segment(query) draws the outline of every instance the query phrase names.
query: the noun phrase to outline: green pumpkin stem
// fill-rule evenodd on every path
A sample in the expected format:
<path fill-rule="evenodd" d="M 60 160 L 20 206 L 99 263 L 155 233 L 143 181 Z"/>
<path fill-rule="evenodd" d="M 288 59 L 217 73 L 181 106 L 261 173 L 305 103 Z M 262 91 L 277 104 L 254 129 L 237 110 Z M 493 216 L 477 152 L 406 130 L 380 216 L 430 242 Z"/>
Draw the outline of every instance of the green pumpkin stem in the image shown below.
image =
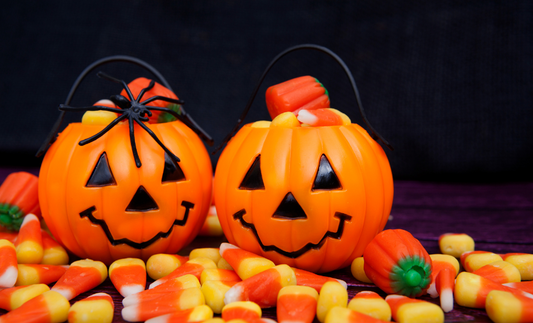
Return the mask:
<path fill-rule="evenodd" d="M 391 282 L 391 286 L 396 293 L 411 297 L 420 293 L 423 289 L 427 288 L 431 281 L 430 274 L 431 276 L 431 264 L 427 263 L 424 259 L 416 256 L 408 256 L 400 260 L 397 265 L 393 267 L 390 276 Z"/>
<path fill-rule="evenodd" d="M 23 213 L 17 205 L 13 206 L 7 203 L 0 203 L 0 226 L 1 226 L 10 231 L 17 231 L 19 230 L 23 220 Z"/>

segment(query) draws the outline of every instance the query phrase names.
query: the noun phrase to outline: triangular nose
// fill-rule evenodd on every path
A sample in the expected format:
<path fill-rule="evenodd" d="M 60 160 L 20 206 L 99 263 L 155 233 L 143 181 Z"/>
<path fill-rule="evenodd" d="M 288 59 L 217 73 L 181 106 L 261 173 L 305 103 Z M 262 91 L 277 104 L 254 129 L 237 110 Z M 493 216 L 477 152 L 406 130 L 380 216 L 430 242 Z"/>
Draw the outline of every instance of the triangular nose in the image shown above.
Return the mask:
<path fill-rule="evenodd" d="M 289 192 L 284 198 L 273 215 L 274 218 L 280 218 L 292 220 L 299 219 L 306 219 L 307 217 L 304 211 L 291 192 Z"/>
<path fill-rule="evenodd" d="M 154 200 L 149 194 L 143 186 L 140 186 L 133 197 L 125 211 L 139 212 L 143 212 L 158 209 L 158 205 Z"/>

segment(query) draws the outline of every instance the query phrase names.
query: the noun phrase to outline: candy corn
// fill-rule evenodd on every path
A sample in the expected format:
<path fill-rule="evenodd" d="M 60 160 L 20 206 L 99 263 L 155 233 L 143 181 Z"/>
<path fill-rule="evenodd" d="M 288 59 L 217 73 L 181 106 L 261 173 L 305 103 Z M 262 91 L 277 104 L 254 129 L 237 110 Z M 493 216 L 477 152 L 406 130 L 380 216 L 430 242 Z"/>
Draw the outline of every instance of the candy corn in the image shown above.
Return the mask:
<path fill-rule="evenodd" d="M 344 281 L 325 276 L 320 275 L 304 270 L 296 268 L 292 268 L 295 274 L 296 278 L 296 284 L 302 286 L 306 286 L 314 288 L 318 293 L 325 283 L 329 281 L 334 281 L 339 283 L 347 289 L 347 285 Z"/>
<path fill-rule="evenodd" d="M 10 231 L 19 231 L 24 216 L 30 213 L 34 214 L 40 219 L 41 213 L 38 198 L 38 179 L 35 175 L 25 172 L 16 172 L 8 175 L 0 187 L 0 229 L 4 228 Z"/>
<path fill-rule="evenodd" d="M 491 320 L 497 323 L 518 323 L 533 322 L 533 295 L 526 296 L 504 291 L 492 290 L 494 291 L 489 292 L 486 299 L 485 308 Z"/>
<path fill-rule="evenodd" d="M 191 274 L 187 274 L 182 276 L 171 279 L 153 288 L 145 290 L 135 294 L 130 295 L 124 298 L 122 302 L 124 306 L 128 306 L 144 302 L 147 302 L 163 296 L 169 293 L 173 293 L 184 289 L 193 288 L 199 288 L 200 284 L 197 278 Z"/>
<path fill-rule="evenodd" d="M 371 283 L 373 282 L 369 279 L 364 271 L 364 258 L 362 257 L 357 257 L 352 261 L 351 268 L 351 272 L 354 277 L 355 278 L 360 281 L 366 283 Z"/>
<path fill-rule="evenodd" d="M 490 280 L 475 274 L 466 272 L 461 272 L 456 279 L 454 294 L 456 303 L 462 306 L 473 308 L 484 308 L 486 298 L 489 292 L 493 290 L 499 290 L 520 293 L 524 293 L 518 290 L 496 283 Z"/>
<path fill-rule="evenodd" d="M 521 281 L 523 282 L 506 283 L 502 285 L 507 286 L 512 288 L 519 289 L 519 290 L 533 294 L 533 281 Z"/>
<path fill-rule="evenodd" d="M 275 266 L 275 264 L 270 260 L 247 251 L 228 243 L 222 243 L 220 246 L 220 255 L 224 258 L 243 280 L 244 280 L 261 272 Z"/>
<path fill-rule="evenodd" d="M 216 268 L 216 264 L 212 260 L 208 258 L 194 258 L 196 259 L 191 259 L 176 269 L 166 276 L 159 279 L 150 284 L 150 288 L 152 288 L 171 279 L 187 274 L 191 274 L 195 276 L 200 280 L 203 270 L 211 268 Z"/>
<path fill-rule="evenodd" d="M 114 261 L 109 268 L 109 276 L 111 281 L 119 293 L 124 297 L 143 291 L 146 285 L 146 271 L 145 264 L 141 259 L 133 258 L 125 258 Z"/>
<path fill-rule="evenodd" d="M 17 281 L 18 273 L 17 260 L 17 256 L 15 247 L 12 242 L 4 239 L 0 239 L 0 287 L 13 287 Z"/>
<path fill-rule="evenodd" d="M 71 323 L 109 323 L 113 321 L 114 315 L 114 303 L 112 297 L 105 293 L 95 293 L 86 298 L 85 298 L 74 303 L 70 308 L 68 312 L 68 322 Z"/>
<path fill-rule="evenodd" d="M 84 292 L 89 290 L 101 284 L 107 277 L 107 267 L 101 262 L 88 259 L 84 260 L 79 260 L 72 263 L 63 275 L 52 288 L 51 290 L 58 292 L 69 300 Z"/>
<path fill-rule="evenodd" d="M 342 285 L 337 282 L 326 282 L 321 289 L 318 297 L 317 306 L 317 311 L 316 316 L 320 322 L 324 322 L 329 310 L 336 306 L 347 307 L 348 299 L 348 294 L 346 289 Z"/>
<path fill-rule="evenodd" d="M 504 261 L 496 261 L 479 268 L 472 273 L 482 276 L 495 282 L 501 284 L 513 282 L 520 282 L 521 278 L 519 270 L 515 266 L 508 262 Z"/>
<path fill-rule="evenodd" d="M 370 291 L 363 291 L 356 294 L 349 302 L 347 307 L 352 310 L 359 312 L 380 320 L 389 321 L 391 320 L 391 311 L 390 307 L 386 301 L 378 294 L 374 292 Z"/>
<path fill-rule="evenodd" d="M 262 317 L 262 312 L 260 306 L 254 302 L 248 301 L 238 301 L 230 304 L 225 305 L 222 311 L 221 316 L 225 321 L 229 321 L 235 319 L 240 319 L 248 321 Z"/>
<path fill-rule="evenodd" d="M 501 255 L 503 260 L 507 261 L 516 267 L 519 271 L 521 276 L 521 280 L 533 280 L 533 254 L 523 253 L 506 253 L 508 254 Z"/>
<path fill-rule="evenodd" d="M 283 127 L 287 128 L 296 127 L 300 127 L 300 123 L 296 116 L 293 112 L 283 112 L 275 117 L 272 121 L 270 125 L 272 127 Z"/>
<path fill-rule="evenodd" d="M 475 250 L 475 243 L 473 239 L 468 235 L 464 233 L 447 233 L 439 236 L 439 246 L 442 253 L 450 255 L 456 258 L 460 258 L 463 253 L 473 251 Z"/>
<path fill-rule="evenodd" d="M 237 282 L 241 281 L 241 278 L 232 270 L 222 269 L 216 268 L 212 268 L 210 269 L 206 269 L 202 272 L 200 281 L 201 281 L 202 286 L 206 281 L 212 280 L 223 281 L 228 281 Z"/>
<path fill-rule="evenodd" d="M 155 299 L 124 307 L 122 310 L 122 318 L 129 322 L 145 321 L 151 318 L 174 312 L 188 309 L 205 304 L 205 299 L 199 287 L 191 288 L 180 290 Z"/>
<path fill-rule="evenodd" d="M 439 294 L 436 288 L 436 279 L 437 275 L 442 269 L 447 268 L 454 274 L 453 278 L 459 273 L 460 269 L 460 265 L 458 260 L 454 256 L 446 254 L 431 254 L 430 257 L 432 261 L 431 283 L 427 291 L 430 296 L 434 298 L 438 297 Z M 451 287 L 453 291 L 453 284 Z"/>
<path fill-rule="evenodd" d="M 370 316 L 361 312 L 358 312 L 351 309 L 340 306 L 336 306 L 331 309 L 328 313 L 325 319 L 324 323 L 381 323 L 388 322 L 390 321 L 381 320 Z"/>
<path fill-rule="evenodd" d="M 343 113 L 335 109 L 329 108 L 322 108 L 324 109 L 308 110 L 299 110 L 297 119 L 303 124 L 311 126 L 327 126 L 344 125 L 351 124 L 351 121 L 349 117 Z"/>
<path fill-rule="evenodd" d="M 211 280 L 204 283 L 201 288 L 202 292 L 204 295 L 206 304 L 212 309 L 214 313 L 220 314 L 224 305 L 225 307 L 224 299 L 226 292 L 238 282 L 222 281 Z"/>
<path fill-rule="evenodd" d="M 101 110 L 99 111 L 86 111 L 83 115 L 82 120 L 82 124 L 93 125 L 109 125 L 112 121 L 116 119 L 118 114 L 111 111 Z M 114 108 L 117 106 L 110 100 L 104 99 L 96 102 L 94 105 L 104 106 Z"/>
<path fill-rule="evenodd" d="M 30 213 L 25 216 L 19 231 L 17 239 L 15 243 L 17 255 L 18 264 L 36 264 L 40 263 L 43 257 L 43 249 L 40 222 L 36 215 Z"/>
<path fill-rule="evenodd" d="M 441 308 L 433 303 L 400 295 L 389 295 L 385 298 L 391 309 L 392 318 L 397 322 L 402 323 L 419 323 L 428 322 L 437 323 L 444 322 L 444 314 Z"/>
<path fill-rule="evenodd" d="M 219 261 L 221 257 L 220 252 L 218 248 L 196 248 L 191 251 L 189 255 L 189 259 L 202 258 L 207 258 L 212 260 L 215 264 Z"/>
<path fill-rule="evenodd" d="M 193 308 L 175 312 L 168 314 L 163 315 L 152 318 L 146 321 L 146 323 L 178 323 L 201 322 L 205 322 L 213 318 L 213 311 L 206 305 L 200 305 Z"/>
<path fill-rule="evenodd" d="M 497 254 L 491 252 L 485 251 L 469 251 L 471 252 L 466 252 L 462 254 L 460 258 L 460 262 L 464 269 L 468 272 L 473 272 L 478 269 L 486 265 L 496 261 L 502 261 L 503 259 Z"/>
<path fill-rule="evenodd" d="M 68 311 L 70 307 L 68 300 L 60 294 L 54 291 L 47 291 L 31 299 L 16 309 L 11 311 L 0 317 L 0 323 L 18 323 L 22 322 L 29 323 L 46 322 L 48 323 L 63 322 L 67 320 Z"/>
<path fill-rule="evenodd" d="M 17 282 L 14 284 L 17 286 L 22 286 L 34 284 L 50 284 L 55 282 L 59 280 L 63 275 L 66 271 L 68 267 L 66 266 L 44 265 L 40 264 L 18 264 L 18 275 Z"/>
<path fill-rule="evenodd" d="M 10 241 L 12 243 L 14 243 L 15 242 L 18 235 L 18 233 L 10 232 L 0 232 L 0 239 L 4 239 Z"/>
<path fill-rule="evenodd" d="M 46 284 L 34 284 L 34 285 L 14 287 L 0 290 L 0 308 L 10 311 L 16 309 L 29 300 L 51 289 Z"/>
<path fill-rule="evenodd" d="M 263 271 L 253 276 L 235 284 L 231 289 L 226 292 L 224 300 L 225 304 L 229 304 L 238 301 L 252 301 L 256 303 L 261 307 L 272 307 L 276 305 L 277 297 L 279 291 L 283 287 L 296 284 L 296 278 L 294 272 L 289 266 L 282 264 Z M 346 291 L 339 283 L 334 282 L 340 286 Z"/>
<path fill-rule="evenodd" d="M 166 276 L 183 264 L 189 259 L 186 257 L 174 254 L 155 254 L 150 257 L 146 263 L 146 269 L 148 274 L 152 279 L 156 280 Z"/>
<path fill-rule="evenodd" d="M 293 285 L 289 286 L 283 287 L 278 294 L 277 307 L 276 311 L 277 315 L 277 319 L 279 323 L 299 322 L 300 323 L 311 323 L 315 316 L 317 306 L 318 292 L 313 288 L 306 286 L 301 286 Z"/>
<path fill-rule="evenodd" d="M 58 243 L 45 231 L 41 230 L 42 241 L 43 249 L 43 256 L 40 264 L 55 265 L 69 265 L 69 258 L 68 254 L 64 248 Z"/>

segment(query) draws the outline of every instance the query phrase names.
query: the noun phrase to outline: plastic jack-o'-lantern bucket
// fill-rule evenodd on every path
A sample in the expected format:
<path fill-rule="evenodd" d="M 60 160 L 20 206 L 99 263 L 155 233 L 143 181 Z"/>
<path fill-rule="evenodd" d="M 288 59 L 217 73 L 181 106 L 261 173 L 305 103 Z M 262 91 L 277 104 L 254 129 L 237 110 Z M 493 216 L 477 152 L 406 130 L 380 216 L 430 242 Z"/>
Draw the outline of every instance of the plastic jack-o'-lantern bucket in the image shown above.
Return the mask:
<path fill-rule="evenodd" d="M 242 248 L 270 259 L 278 264 L 282 263 L 315 272 L 327 272 L 348 266 L 357 257 L 362 255 L 367 244 L 384 228 L 390 213 L 393 197 L 393 180 L 388 160 L 381 146 L 359 125 L 350 123 L 342 125 L 309 127 L 295 126 L 274 126 L 275 120 L 269 125 L 264 121 L 245 125 L 231 138 L 240 125 L 238 123 L 219 159 L 215 173 L 214 196 L 218 215 L 224 232 L 229 242 Z M 369 125 L 363 112 L 353 77 L 342 60 L 328 49 L 314 45 L 300 45 L 284 51 L 273 60 L 260 80 L 259 85 L 271 67 L 281 57 L 295 50 L 304 49 L 320 50 L 336 59 L 344 69 L 351 81 L 362 116 L 374 135 L 388 145 Z M 258 90 L 259 84 L 240 118 L 242 122 Z"/>
<path fill-rule="evenodd" d="M 157 253 L 175 253 L 190 242 L 201 228 L 210 206 L 212 187 L 212 168 L 209 156 L 199 136 L 212 144 L 211 138 L 188 117 L 182 106 L 183 102 L 172 93 L 168 84 L 156 70 L 145 62 L 126 56 L 113 56 L 93 63 L 80 76 L 71 91 L 65 104 L 60 106 L 61 116 L 40 152 L 47 150 L 41 166 L 39 178 L 39 196 L 43 218 L 56 239 L 75 255 L 102 261 L 107 264 L 119 258 L 132 257 L 146 259 Z M 79 83 L 92 70 L 106 62 L 123 61 L 142 66 L 157 76 L 165 86 L 143 78 L 137 79 L 128 84 L 100 72 L 99 77 L 120 84 L 124 95 L 113 95 L 110 101 L 100 102 L 91 107 L 75 108 L 68 105 Z M 104 111 L 117 114 L 106 121 L 71 123 L 55 138 L 64 113 L 73 110 L 91 111 L 84 114 Z M 148 121 L 157 112 L 162 116 L 175 121 L 154 123 Z"/>

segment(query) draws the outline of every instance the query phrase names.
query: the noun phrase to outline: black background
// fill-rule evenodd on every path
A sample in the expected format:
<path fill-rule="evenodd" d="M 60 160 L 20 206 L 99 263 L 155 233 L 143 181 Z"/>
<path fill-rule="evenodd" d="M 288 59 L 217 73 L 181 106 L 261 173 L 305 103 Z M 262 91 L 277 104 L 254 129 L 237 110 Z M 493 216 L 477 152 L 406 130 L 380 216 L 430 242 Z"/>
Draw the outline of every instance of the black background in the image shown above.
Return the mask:
<path fill-rule="evenodd" d="M 0 14 L 0 28 L 2 35 L 0 70 L 1 89 L 0 148 L 0 166 L 39 166 L 41 159 L 34 156 L 59 115 L 58 105 L 64 101 L 75 79 L 84 68 L 96 60 L 113 55 L 130 55 L 151 64 L 165 76 L 191 116 L 214 138 L 216 147 L 234 126 L 266 66 L 278 53 L 294 45 L 311 43 L 327 47 L 340 56 L 349 67 L 358 86 L 368 119 L 374 128 L 393 145 L 394 151 L 386 149 L 395 179 L 453 181 L 521 181 L 533 179 L 532 163 L 533 151 L 533 2 L 528 0 L 416 1 L 230 1 L 99 1 L 43 1 L 33 2 L 11 1 L 3 4 Z M 363 126 L 348 80 L 336 62 L 326 55 L 312 51 L 297 51 L 279 61 L 267 76 L 245 122 L 269 118 L 264 101 L 264 92 L 268 86 L 302 75 L 311 75 L 319 79 L 329 91 L 332 105 Z M 83 82 L 72 103 L 76 106 L 90 105 L 100 99 L 119 93 L 120 86 L 100 79 L 93 73 Z M 98 69 L 128 82 L 139 76 L 152 76 L 140 68 L 127 63 L 112 63 Z M 67 121 L 79 121 L 82 115 L 73 113 Z M 213 154 L 212 159 L 214 168 L 219 154 Z"/>

